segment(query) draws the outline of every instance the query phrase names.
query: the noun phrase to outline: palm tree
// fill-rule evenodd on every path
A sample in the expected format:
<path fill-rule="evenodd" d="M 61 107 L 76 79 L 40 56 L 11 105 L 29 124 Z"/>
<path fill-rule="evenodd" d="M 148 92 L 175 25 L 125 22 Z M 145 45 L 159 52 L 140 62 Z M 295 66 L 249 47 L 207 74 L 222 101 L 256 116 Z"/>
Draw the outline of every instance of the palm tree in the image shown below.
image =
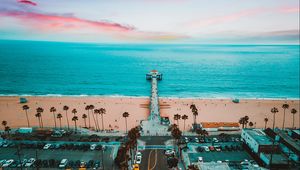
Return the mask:
<path fill-rule="evenodd" d="M 243 116 L 245 117 L 241 117 L 239 120 L 239 124 L 243 125 L 242 126 L 242 128 L 246 128 L 245 127 L 247 128 L 247 126 L 249 118 L 248 116 Z"/>
<path fill-rule="evenodd" d="M 179 146 L 179 144 L 178 140 L 181 138 L 182 134 L 182 133 L 179 128 L 176 127 L 172 129 L 171 134 L 175 141 L 174 146 L 175 148 L 175 144 L 176 142 Z"/>
<path fill-rule="evenodd" d="M 99 112 L 100 112 L 99 109 L 95 109 L 94 112 L 93 117 L 95 122 L 96 130 L 97 131 L 99 131 L 98 116 Z M 94 115 L 94 113 L 96 115 L 96 119 Z"/>
<path fill-rule="evenodd" d="M 63 114 L 58 113 L 57 115 L 57 119 L 59 119 L 60 125 L 60 129 L 62 129 L 62 127 L 61 120 L 63 116 L 61 115 Z"/>
<path fill-rule="evenodd" d="M 93 112 L 95 107 L 94 105 L 89 105 L 89 109 Z M 92 116 L 93 114 L 94 123 L 95 121 L 95 127 L 97 131 L 97 127 L 96 120 L 93 113 Z"/>
<path fill-rule="evenodd" d="M 253 122 L 249 122 L 249 126 L 251 129 L 254 124 Z"/>
<path fill-rule="evenodd" d="M 28 111 L 29 107 L 28 105 L 23 105 L 22 109 L 23 107 L 23 110 L 25 110 L 27 121 L 28 127 L 30 127 L 29 118 L 28 119 L 28 114 L 27 109 Z"/>
<path fill-rule="evenodd" d="M 283 120 L 282 131 L 284 129 L 285 123 L 285 113 L 287 112 L 285 112 L 287 108 L 288 110 L 289 106 L 288 104 L 283 104 L 282 107 L 284 111 Z"/>
<path fill-rule="evenodd" d="M 2 121 L 2 125 L 4 126 L 4 131 L 5 129 L 5 128 L 7 125 L 7 121 L 3 120 L 5 121 Z"/>
<path fill-rule="evenodd" d="M 197 128 L 196 131 L 197 134 L 205 140 L 205 137 L 208 136 L 208 132 L 204 129 L 200 128 Z"/>
<path fill-rule="evenodd" d="M 69 108 L 69 107 L 65 105 L 64 107 L 63 105 L 63 110 L 65 111 L 67 123 L 68 129 L 69 131 L 69 122 L 67 110 L 68 112 Z"/>
<path fill-rule="evenodd" d="M 273 130 L 274 132 L 275 124 L 275 117 L 276 119 L 275 115 L 278 111 L 279 110 L 275 107 L 274 106 L 271 110 L 271 113 L 273 113 Z M 275 136 L 272 143 L 272 149 L 270 159 L 270 167 L 272 165 L 273 153 L 275 140 Z"/>
<path fill-rule="evenodd" d="M 83 114 L 82 117 L 84 119 L 84 123 L 86 129 L 87 127 L 86 121 L 87 115 L 86 114 Z"/>
<path fill-rule="evenodd" d="M 295 128 L 294 124 L 295 120 L 295 115 L 297 112 L 297 111 L 294 107 L 292 110 L 291 108 L 291 113 L 293 116 L 292 128 Z"/>
<path fill-rule="evenodd" d="M 89 127 L 88 128 L 92 127 L 91 126 L 90 118 L 89 109 L 90 111 L 90 106 L 88 105 L 85 107 L 85 111 L 86 109 L 88 113 L 88 117 Z"/>
<path fill-rule="evenodd" d="M 55 107 L 51 107 L 50 109 L 50 113 L 51 111 L 53 114 L 55 129 L 57 127 L 56 122 L 56 114 L 55 116 L 56 108 Z"/>
<path fill-rule="evenodd" d="M 103 115 L 106 114 L 106 109 L 104 108 L 100 108 L 99 111 L 100 116 L 101 114 L 102 126 L 102 132 L 104 130 L 104 126 Z"/>
<path fill-rule="evenodd" d="M 43 127 L 43 123 L 42 114 L 44 110 L 43 108 L 39 107 L 36 109 L 38 118 L 40 122 L 40 127 L 44 128 Z"/>
<path fill-rule="evenodd" d="M 182 131 L 185 131 L 185 122 L 188 118 L 188 116 L 184 114 L 181 118 L 184 120 L 184 130 Z"/>
<path fill-rule="evenodd" d="M 75 135 L 77 132 L 77 125 L 78 117 L 77 116 L 73 116 L 72 121 L 74 121 L 75 125 Z"/>
<path fill-rule="evenodd" d="M 121 115 L 125 118 L 126 132 L 127 134 L 127 117 L 129 117 L 129 113 L 127 112 L 125 112 Z"/>
<path fill-rule="evenodd" d="M 78 110 L 74 109 L 71 111 L 75 116 L 77 112 L 77 111 Z"/>
<path fill-rule="evenodd" d="M 35 114 L 35 117 L 37 117 L 39 122 L 39 127 L 43 127 L 41 125 L 41 112 L 40 114 L 39 112 Z"/>
<path fill-rule="evenodd" d="M 196 121 L 196 117 L 198 116 L 198 110 L 195 105 L 196 104 L 192 104 L 191 103 L 190 108 L 192 111 L 194 118 L 194 123 L 195 127 L 197 123 Z"/>
<path fill-rule="evenodd" d="M 268 120 L 268 118 L 264 118 L 265 125 L 265 129 L 266 129 Z"/>
<path fill-rule="evenodd" d="M 8 135 L 10 133 L 11 129 L 9 126 L 5 126 L 4 132 L 5 131 Z"/>
<path fill-rule="evenodd" d="M 271 113 L 273 113 L 273 131 L 275 127 L 275 115 L 278 111 L 279 110 L 275 107 L 274 106 L 271 110 Z"/>
<path fill-rule="evenodd" d="M 181 115 L 177 114 L 174 115 L 174 120 L 177 120 L 177 124 L 179 128 L 179 119 L 181 119 Z"/>

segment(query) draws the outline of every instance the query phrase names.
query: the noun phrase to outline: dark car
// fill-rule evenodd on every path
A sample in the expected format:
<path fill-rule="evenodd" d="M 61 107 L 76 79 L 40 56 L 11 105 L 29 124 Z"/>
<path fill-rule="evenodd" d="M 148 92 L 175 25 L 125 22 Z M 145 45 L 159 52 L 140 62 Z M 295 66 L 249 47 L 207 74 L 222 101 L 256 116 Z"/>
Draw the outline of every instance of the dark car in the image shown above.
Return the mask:
<path fill-rule="evenodd" d="M 203 152 L 204 151 L 203 147 L 199 146 L 198 148 L 197 146 L 197 151 L 199 152 Z"/>

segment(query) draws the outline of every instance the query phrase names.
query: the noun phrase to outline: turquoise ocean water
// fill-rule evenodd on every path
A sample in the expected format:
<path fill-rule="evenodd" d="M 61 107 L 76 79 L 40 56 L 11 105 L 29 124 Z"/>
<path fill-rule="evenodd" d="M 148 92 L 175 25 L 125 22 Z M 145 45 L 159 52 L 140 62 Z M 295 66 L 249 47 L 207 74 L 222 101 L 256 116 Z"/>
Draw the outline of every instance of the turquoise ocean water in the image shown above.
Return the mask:
<path fill-rule="evenodd" d="M 177 97 L 228 98 L 234 97 L 243 98 L 299 98 L 299 45 L 158 45 L 114 44 L 116 45 L 45 42 L 21 41 L 12 41 L 0 40 L 0 95 L 95 95 L 118 96 L 148 96 L 150 92 L 150 83 L 146 81 L 145 74 L 154 68 L 163 73 L 163 79 L 159 84 L 160 95 L 166 97 Z"/>

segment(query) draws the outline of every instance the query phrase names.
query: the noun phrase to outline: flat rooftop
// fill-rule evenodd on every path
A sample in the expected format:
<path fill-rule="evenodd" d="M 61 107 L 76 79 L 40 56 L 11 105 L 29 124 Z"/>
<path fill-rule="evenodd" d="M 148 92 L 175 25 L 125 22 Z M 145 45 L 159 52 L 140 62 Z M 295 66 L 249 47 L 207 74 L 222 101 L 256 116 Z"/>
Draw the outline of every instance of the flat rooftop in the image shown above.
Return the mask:
<path fill-rule="evenodd" d="M 203 163 L 198 163 L 198 166 L 199 170 L 216 170 L 214 169 L 223 170 L 230 170 L 230 168 L 227 163 L 220 163 L 210 162 L 207 162 Z"/>
<path fill-rule="evenodd" d="M 204 128 L 213 128 L 228 127 L 239 127 L 239 123 L 235 122 L 201 122 L 201 126 Z"/>
<path fill-rule="evenodd" d="M 260 145 L 272 145 L 272 141 L 270 137 L 269 137 L 260 129 L 243 129 L 243 131 L 244 131 L 248 134 Z"/>

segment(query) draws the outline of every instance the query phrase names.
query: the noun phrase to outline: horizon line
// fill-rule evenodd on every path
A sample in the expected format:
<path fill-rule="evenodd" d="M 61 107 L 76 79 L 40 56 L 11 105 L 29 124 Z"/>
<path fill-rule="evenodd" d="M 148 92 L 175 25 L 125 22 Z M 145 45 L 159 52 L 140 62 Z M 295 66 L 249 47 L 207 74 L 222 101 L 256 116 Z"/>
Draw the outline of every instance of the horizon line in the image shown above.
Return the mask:
<path fill-rule="evenodd" d="M 84 44 L 94 44 L 113 45 L 123 44 L 130 45 L 172 45 L 259 45 L 264 46 L 262 45 L 285 46 L 285 45 L 292 46 L 300 46 L 300 42 L 296 43 L 190 43 L 192 42 L 186 43 L 177 43 L 163 42 L 158 43 L 150 42 L 97 42 L 89 41 L 91 42 L 83 41 L 63 41 L 45 40 L 40 40 L 22 39 L 1 39 L 0 37 L 0 41 L 20 41 L 37 42 L 41 42 L 60 43 L 65 43 Z"/>

